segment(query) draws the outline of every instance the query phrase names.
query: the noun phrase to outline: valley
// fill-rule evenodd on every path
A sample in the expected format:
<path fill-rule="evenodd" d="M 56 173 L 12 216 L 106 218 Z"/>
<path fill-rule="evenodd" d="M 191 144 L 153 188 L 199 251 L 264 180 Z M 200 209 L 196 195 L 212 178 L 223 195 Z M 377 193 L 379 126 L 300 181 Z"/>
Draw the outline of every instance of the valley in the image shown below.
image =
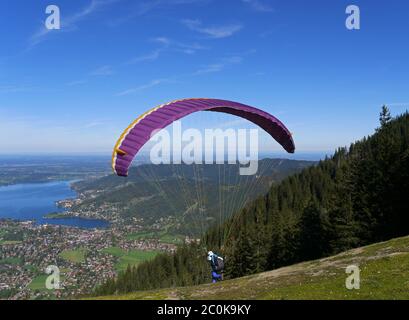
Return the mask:
<path fill-rule="evenodd" d="M 8 206 L 17 205 L 10 197 L 11 193 L 3 187 L 3 203 L 4 215 L 0 220 L 0 297 L 10 299 L 66 299 L 91 294 L 96 287 L 145 261 L 150 260 L 160 253 L 173 253 L 179 245 L 199 241 L 200 235 L 211 225 L 227 218 L 257 196 L 266 192 L 270 186 L 290 174 L 298 172 L 315 163 L 310 161 L 271 159 L 262 160 L 259 175 L 252 177 L 238 177 L 238 166 L 216 165 L 196 166 L 164 166 L 142 165 L 132 168 L 128 179 L 119 178 L 107 173 L 101 164 L 98 170 L 87 171 L 88 164 L 77 168 L 78 162 L 60 159 L 52 168 L 42 167 L 45 176 L 28 176 L 14 172 L 14 181 L 29 182 L 18 185 L 19 208 L 7 211 Z M 49 290 L 44 287 L 48 276 L 45 271 L 49 265 L 56 266 L 60 271 L 61 289 Z M 60 182 L 58 178 L 67 177 L 69 166 L 73 173 L 72 178 L 82 178 L 72 182 Z M 33 165 L 41 167 L 40 160 L 34 159 Z M 54 201 L 66 194 L 71 197 Z M 22 163 L 19 172 L 26 172 Z M 14 211 L 20 215 L 9 215 Z M 33 207 L 38 201 L 38 208 Z"/>

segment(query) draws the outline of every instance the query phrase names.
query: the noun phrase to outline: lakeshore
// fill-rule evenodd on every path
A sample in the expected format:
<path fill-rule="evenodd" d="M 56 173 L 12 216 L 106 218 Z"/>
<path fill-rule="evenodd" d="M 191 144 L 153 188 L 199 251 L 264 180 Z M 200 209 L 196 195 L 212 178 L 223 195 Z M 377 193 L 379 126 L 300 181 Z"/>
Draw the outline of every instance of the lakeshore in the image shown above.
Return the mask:
<path fill-rule="evenodd" d="M 67 208 L 60 205 L 60 201 L 75 200 L 78 194 L 71 187 L 72 181 L 51 181 L 53 182 L 35 183 L 17 184 L 0 187 L 0 218 L 7 218 L 19 221 L 34 221 L 38 224 L 47 224 L 62 225 L 83 228 L 106 228 L 110 223 L 102 219 L 95 219 L 71 216 L 67 213 Z"/>

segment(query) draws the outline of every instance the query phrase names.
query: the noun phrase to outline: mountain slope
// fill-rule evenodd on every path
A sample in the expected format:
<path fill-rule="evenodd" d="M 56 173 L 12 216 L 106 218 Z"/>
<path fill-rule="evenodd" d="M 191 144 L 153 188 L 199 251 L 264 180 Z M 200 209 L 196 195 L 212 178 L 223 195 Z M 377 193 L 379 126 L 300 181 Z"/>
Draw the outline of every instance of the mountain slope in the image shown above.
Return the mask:
<path fill-rule="evenodd" d="M 206 244 L 210 248 L 218 248 L 220 234 L 227 234 L 220 247 L 223 254 L 235 260 L 226 271 L 233 278 L 269 270 L 303 261 L 329 256 L 353 248 L 409 234 L 409 208 L 407 198 L 409 191 L 409 114 L 406 113 L 388 121 L 383 121 L 381 127 L 376 129 L 374 134 L 354 143 L 348 148 L 341 148 L 330 158 L 285 179 L 281 183 L 273 185 L 266 196 L 258 199 L 223 224 L 208 232 Z"/>
<path fill-rule="evenodd" d="M 409 203 L 407 199 L 409 192 L 409 113 L 405 113 L 393 119 L 380 115 L 381 125 L 374 134 L 354 143 L 348 148 L 341 148 L 332 156 L 272 186 L 267 194 L 258 198 L 233 215 L 223 223 L 210 228 L 201 239 L 200 246 L 193 245 L 177 250 L 172 256 L 160 255 L 154 259 L 139 266 L 128 274 L 120 275 L 117 280 L 109 280 L 97 290 L 96 295 L 110 294 L 115 292 L 126 293 L 139 290 L 147 290 L 177 286 L 198 285 L 207 281 L 207 272 L 208 266 L 203 258 L 208 250 L 216 252 L 229 260 L 225 270 L 226 279 L 237 278 L 295 264 L 296 263 L 331 256 L 349 249 L 360 247 L 409 234 Z"/>
<path fill-rule="evenodd" d="M 216 284 L 208 284 L 195 286 L 136 292 L 124 295 L 98 297 L 93 299 L 116 299 L 120 300 L 159 299 L 191 299 L 195 300 L 206 299 L 409 299 L 409 237 L 403 237 L 347 251 L 331 257 L 298 264 L 262 273 L 226 281 Z M 356 265 L 360 267 L 360 275 L 361 281 L 359 290 L 348 290 L 345 286 L 346 275 L 345 268 L 350 265 Z"/>

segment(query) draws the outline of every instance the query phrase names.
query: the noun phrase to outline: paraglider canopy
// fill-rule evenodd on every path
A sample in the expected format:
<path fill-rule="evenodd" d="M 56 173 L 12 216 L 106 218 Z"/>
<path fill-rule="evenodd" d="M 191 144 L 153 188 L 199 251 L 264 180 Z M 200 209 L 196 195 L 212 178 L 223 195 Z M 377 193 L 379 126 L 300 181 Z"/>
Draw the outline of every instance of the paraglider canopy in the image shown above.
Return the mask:
<path fill-rule="evenodd" d="M 294 153 L 295 147 L 291 134 L 281 121 L 265 111 L 246 105 L 236 102 L 218 99 L 200 98 L 192 98 L 173 101 L 156 107 L 143 114 L 130 124 L 120 137 L 115 146 L 112 158 L 112 166 L 115 173 L 120 176 L 127 176 L 129 168 L 133 159 L 142 147 L 150 138 L 153 132 L 164 128 L 173 122 L 195 112 L 202 111 L 206 111 L 221 112 L 238 116 L 248 120 L 254 123 L 264 129 L 268 133 L 289 153 Z"/>

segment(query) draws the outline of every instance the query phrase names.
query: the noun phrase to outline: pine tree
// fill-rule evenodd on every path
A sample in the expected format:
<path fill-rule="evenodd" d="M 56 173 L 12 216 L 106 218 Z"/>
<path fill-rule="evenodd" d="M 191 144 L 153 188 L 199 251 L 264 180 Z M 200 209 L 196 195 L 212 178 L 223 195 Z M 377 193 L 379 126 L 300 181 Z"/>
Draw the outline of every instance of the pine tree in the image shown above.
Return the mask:
<path fill-rule="evenodd" d="M 326 246 L 327 242 L 326 231 L 324 225 L 324 214 L 321 210 L 316 203 L 312 203 L 306 207 L 302 215 L 300 225 L 300 251 L 299 255 L 302 260 L 311 260 L 316 259 L 322 256 L 326 253 Z"/>
<path fill-rule="evenodd" d="M 385 105 L 383 105 L 381 110 L 379 119 L 381 127 L 383 127 L 388 123 L 390 122 L 392 118 L 390 112 L 389 108 Z"/>

